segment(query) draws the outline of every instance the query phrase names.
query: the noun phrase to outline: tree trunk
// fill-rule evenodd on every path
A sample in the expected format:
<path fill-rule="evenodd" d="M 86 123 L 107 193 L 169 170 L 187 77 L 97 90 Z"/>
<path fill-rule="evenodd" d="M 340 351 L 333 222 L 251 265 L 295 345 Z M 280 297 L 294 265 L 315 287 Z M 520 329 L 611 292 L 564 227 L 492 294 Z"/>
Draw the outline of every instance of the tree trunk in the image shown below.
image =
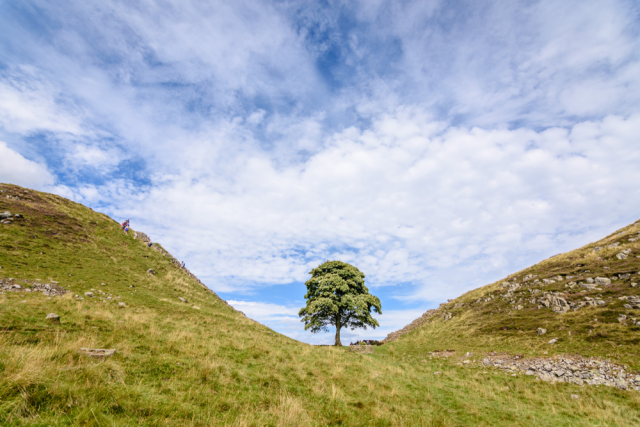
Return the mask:
<path fill-rule="evenodd" d="M 338 346 L 342 346 L 340 339 L 340 330 L 342 325 L 341 325 L 340 321 L 340 317 L 338 315 L 338 317 L 336 320 L 336 327 L 335 344 L 333 345 Z"/>

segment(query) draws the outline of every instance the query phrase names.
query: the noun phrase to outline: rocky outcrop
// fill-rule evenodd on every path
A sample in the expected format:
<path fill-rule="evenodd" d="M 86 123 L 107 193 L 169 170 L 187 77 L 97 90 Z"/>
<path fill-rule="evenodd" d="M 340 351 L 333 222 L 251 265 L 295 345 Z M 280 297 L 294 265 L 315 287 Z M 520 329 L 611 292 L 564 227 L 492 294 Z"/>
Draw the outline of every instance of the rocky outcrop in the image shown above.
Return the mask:
<path fill-rule="evenodd" d="M 570 306 L 566 299 L 562 298 L 563 294 L 555 293 L 546 293 L 537 301 L 547 308 L 551 308 L 554 312 L 559 313 L 564 313 L 569 312 Z"/>
<path fill-rule="evenodd" d="M 625 390 L 629 389 L 640 390 L 640 375 L 627 371 L 626 367 L 609 361 L 592 358 L 586 358 L 579 356 L 569 356 L 550 358 L 523 358 L 519 356 L 515 356 L 500 354 L 486 356 L 482 363 L 486 366 L 492 366 L 513 373 L 523 372 L 527 375 L 535 376 L 544 381 L 555 382 L 567 382 L 576 384 L 601 385 L 615 387 Z"/>
<path fill-rule="evenodd" d="M 59 286 L 57 282 L 41 283 L 39 281 L 27 280 L 22 280 L 20 285 L 17 279 L 9 278 L 0 279 L 0 293 L 9 292 L 40 292 L 46 296 L 57 296 L 66 294 L 68 291 Z"/>

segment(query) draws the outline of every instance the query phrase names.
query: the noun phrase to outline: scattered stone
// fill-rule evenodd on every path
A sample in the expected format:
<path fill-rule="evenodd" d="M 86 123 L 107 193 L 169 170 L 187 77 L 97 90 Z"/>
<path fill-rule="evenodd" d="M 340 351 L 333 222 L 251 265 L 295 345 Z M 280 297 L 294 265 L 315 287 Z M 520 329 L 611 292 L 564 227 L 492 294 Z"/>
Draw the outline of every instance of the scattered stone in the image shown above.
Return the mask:
<path fill-rule="evenodd" d="M 619 379 L 615 380 L 615 387 L 622 390 L 627 390 L 628 388 L 628 383 L 623 379 Z"/>
<path fill-rule="evenodd" d="M 86 292 L 83 294 L 87 297 L 94 297 L 94 293 L 92 292 Z"/>
<path fill-rule="evenodd" d="M 185 298 L 181 297 L 177 297 L 179 298 L 181 302 L 186 303 L 188 302 Z"/>
<path fill-rule="evenodd" d="M 442 373 L 438 371 L 439 372 L 434 372 L 434 375 L 441 375 Z"/>
<path fill-rule="evenodd" d="M 38 282 L 38 280 L 28 281 L 30 280 L 24 280 L 25 285 L 21 286 L 13 282 L 14 278 L 7 278 L 9 279 L 0 280 L 0 292 L 6 291 L 15 292 L 40 292 L 47 296 L 51 296 L 52 297 L 65 294 L 69 292 L 53 282 L 43 284 Z M 30 288 L 26 286 L 32 286 Z"/>
<path fill-rule="evenodd" d="M 147 270 L 147 274 L 151 274 L 155 275 L 157 273 L 152 269 L 151 268 Z"/>
<path fill-rule="evenodd" d="M 606 286 L 611 284 L 611 280 L 608 278 L 600 277 L 596 277 L 595 282 L 596 285 L 601 286 Z"/>
<path fill-rule="evenodd" d="M 373 354 L 375 346 L 369 345 L 350 345 L 349 347 L 349 351 L 356 353 L 363 354 Z"/>
<path fill-rule="evenodd" d="M 571 398 L 574 399 L 579 399 L 579 395 L 573 394 L 571 394 Z"/>
<path fill-rule="evenodd" d="M 126 308 L 126 304 L 123 302 L 119 302 L 118 305 L 121 308 Z"/>
<path fill-rule="evenodd" d="M 53 313 L 50 313 L 46 316 L 45 320 L 50 322 L 51 323 L 56 323 L 54 324 L 60 323 L 60 318 L 57 314 Z"/>
<path fill-rule="evenodd" d="M 538 299 L 538 302 L 548 308 L 551 308 L 554 312 L 559 313 L 565 313 L 569 311 L 570 307 L 569 303 L 563 297 L 564 295 L 560 293 L 550 293 L 546 292 L 542 298 Z"/>
<path fill-rule="evenodd" d="M 558 340 L 558 338 L 553 338 L 555 339 L 551 339 L 549 342 L 549 344 L 555 344 Z"/>
<path fill-rule="evenodd" d="M 616 259 L 617 257 L 619 260 L 623 260 L 628 258 L 629 254 L 631 253 L 631 249 L 626 249 L 616 255 Z"/>
<path fill-rule="evenodd" d="M 538 328 L 537 330 L 537 334 L 539 335 L 543 335 L 547 333 L 547 330 L 544 328 Z"/>
<path fill-rule="evenodd" d="M 618 275 L 619 279 L 623 280 L 627 280 L 630 279 L 631 274 L 620 274 Z"/>
<path fill-rule="evenodd" d="M 98 349 L 80 348 L 79 352 L 87 356 L 95 358 L 104 358 L 113 356 L 116 352 L 116 349 Z"/>

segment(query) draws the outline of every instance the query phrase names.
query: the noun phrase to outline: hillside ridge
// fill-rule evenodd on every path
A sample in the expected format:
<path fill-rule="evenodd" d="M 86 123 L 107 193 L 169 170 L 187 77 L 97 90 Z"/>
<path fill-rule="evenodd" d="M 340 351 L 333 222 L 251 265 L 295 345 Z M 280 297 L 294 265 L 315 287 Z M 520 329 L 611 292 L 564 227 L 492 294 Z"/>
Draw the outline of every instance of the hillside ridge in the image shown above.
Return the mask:
<path fill-rule="evenodd" d="M 619 362 L 632 357 L 618 349 L 615 362 L 601 360 L 609 352 L 595 344 L 593 354 L 581 358 L 561 356 L 557 353 L 571 348 L 569 339 L 547 325 L 550 334 L 561 339 L 554 347 L 534 341 L 528 332 L 494 330 L 481 312 L 452 308 L 452 317 L 445 322 L 437 316 L 397 340 L 375 348 L 374 354 L 354 354 L 345 347 L 311 346 L 289 338 L 243 316 L 171 260 L 171 254 L 159 245 L 155 251 L 142 241 L 124 234 L 118 223 L 107 216 L 61 197 L 0 183 L 0 215 L 9 210 L 11 216 L 0 220 L 0 426 L 64 425 L 103 426 L 155 425 L 172 426 L 375 426 L 382 427 L 472 425 L 594 425 L 638 426 L 640 393 L 612 387 L 579 387 L 578 375 L 589 383 L 611 385 L 612 377 L 631 385 L 633 371 Z M 563 370 L 575 372 L 572 380 L 551 387 L 543 380 L 548 366 L 556 379 Z M 627 333 L 620 324 L 606 327 L 617 334 Z M 636 360 L 638 346 L 629 346 Z M 520 369 L 535 368 L 534 376 Z M 585 355 L 584 345 L 575 351 Z"/>
<path fill-rule="evenodd" d="M 120 223 L 106 214 L 101 212 L 97 212 L 92 209 L 54 194 L 42 193 L 9 184 L 0 184 L 0 199 L 4 199 L 11 202 L 14 208 L 14 214 L 9 210 L 0 211 L 0 225 L 10 225 L 15 224 L 23 227 L 28 222 L 25 216 L 29 218 L 29 212 L 38 212 L 37 205 L 45 202 L 41 196 L 42 195 L 58 202 L 74 204 L 90 210 L 101 216 L 107 220 L 116 224 L 120 227 Z M 153 251 L 157 252 L 170 262 L 173 267 L 178 268 L 181 272 L 194 281 L 220 301 L 233 310 L 246 317 L 244 313 L 234 308 L 225 300 L 219 297 L 213 290 L 208 287 L 194 274 L 188 269 L 158 242 L 153 242 L 152 246 L 147 246 L 151 241 L 147 234 L 141 231 L 130 228 L 127 237 L 131 238 L 137 232 L 137 241 L 142 242 Z M 21 213 L 15 210 L 18 209 Z"/>
<path fill-rule="evenodd" d="M 602 239 L 569 252 L 555 255 L 540 262 L 510 275 L 506 278 L 468 292 L 439 306 L 435 309 L 429 309 L 423 315 L 401 329 L 388 334 L 382 342 L 386 343 L 391 342 L 434 319 L 450 320 L 455 314 L 456 310 L 471 306 L 489 303 L 497 297 L 510 300 L 511 307 L 520 310 L 524 309 L 522 297 L 516 303 L 513 299 L 514 292 L 527 288 L 533 298 L 524 299 L 524 304 L 535 304 L 538 309 L 545 308 L 561 314 L 587 306 L 602 306 L 608 304 L 599 297 L 598 291 L 604 290 L 603 286 L 622 291 L 620 287 L 611 287 L 612 282 L 627 283 L 634 289 L 640 281 L 640 262 L 633 260 L 640 258 L 640 219 L 632 224 L 617 231 Z M 575 275 L 557 272 L 563 267 L 556 264 L 561 260 L 566 262 L 565 270 L 580 268 Z M 622 304 L 623 308 L 632 309 L 640 309 L 640 302 L 636 302 L 638 297 L 633 295 L 630 304 Z M 579 294 L 586 298 L 582 301 L 574 302 L 568 294 Z M 469 295 L 473 295 L 478 298 L 468 302 Z M 629 322 L 633 319 L 634 325 L 640 321 L 629 317 Z M 558 284 L 564 284 L 559 290 Z M 579 289 L 583 292 L 571 292 Z"/>

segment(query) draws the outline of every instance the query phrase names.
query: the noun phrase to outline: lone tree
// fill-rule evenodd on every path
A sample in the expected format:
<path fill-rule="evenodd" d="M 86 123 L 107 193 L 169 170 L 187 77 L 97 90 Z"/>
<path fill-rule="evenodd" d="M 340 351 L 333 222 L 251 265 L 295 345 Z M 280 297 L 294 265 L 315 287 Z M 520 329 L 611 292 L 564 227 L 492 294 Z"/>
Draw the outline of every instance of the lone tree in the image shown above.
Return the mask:
<path fill-rule="evenodd" d="M 370 326 L 375 329 L 379 324 L 371 315 L 371 311 L 381 314 L 381 304 L 378 298 L 370 294 L 364 282 L 365 275 L 354 266 L 340 261 L 327 261 L 311 271 L 312 278 L 306 282 L 307 292 L 305 296 L 307 303 L 306 307 L 300 310 L 299 315 L 305 324 L 305 330 L 309 330 L 313 333 L 328 331 L 328 325 L 336 326 L 335 346 L 341 346 L 340 333 L 341 327 L 358 328 L 366 328 Z"/>

